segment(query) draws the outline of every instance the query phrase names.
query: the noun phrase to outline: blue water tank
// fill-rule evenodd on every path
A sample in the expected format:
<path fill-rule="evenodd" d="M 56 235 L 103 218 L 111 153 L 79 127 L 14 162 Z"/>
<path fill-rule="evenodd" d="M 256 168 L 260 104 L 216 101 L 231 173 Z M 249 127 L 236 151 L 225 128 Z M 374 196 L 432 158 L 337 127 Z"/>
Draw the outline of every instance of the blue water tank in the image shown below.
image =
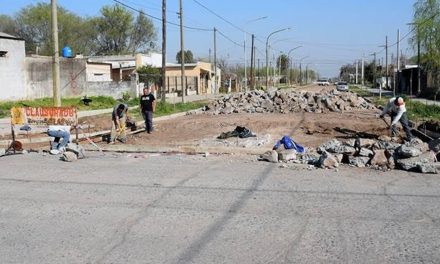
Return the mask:
<path fill-rule="evenodd" d="M 62 56 L 67 58 L 71 58 L 73 57 L 72 53 L 72 49 L 68 46 L 66 44 L 62 50 Z"/>

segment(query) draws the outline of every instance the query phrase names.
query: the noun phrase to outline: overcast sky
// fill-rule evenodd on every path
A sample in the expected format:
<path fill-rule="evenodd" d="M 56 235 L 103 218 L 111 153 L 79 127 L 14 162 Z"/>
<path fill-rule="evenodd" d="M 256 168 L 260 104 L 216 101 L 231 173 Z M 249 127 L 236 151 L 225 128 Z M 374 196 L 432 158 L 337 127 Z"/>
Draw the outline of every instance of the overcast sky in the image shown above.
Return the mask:
<path fill-rule="evenodd" d="M 385 36 L 388 36 L 390 46 L 397 42 L 397 30 L 400 29 L 402 39 L 410 30 L 408 23 L 412 21 L 414 1 L 405 0 L 241 0 L 183 0 L 184 26 L 210 30 L 215 27 L 227 37 L 217 34 L 217 57 L 226 59 L 232 64 L 244 64 L 244 54 L 243 43 L 246 38 L 248 66 L 250 62 L 250 49 L 251 37 L 242 30 L 256 35 L 257 58 L 263 66 L 265 62 L 265 43 L 268 35 L 277 30 L 290 27 L 291 29 L 273 35 L 270 39 L 270 58 L 286 52 L 299 45 L 303 46 L 292 52 L 294 63 L 306 56 L 302 63 L 319 72 L 321 76 L 331 77 L 337 76 L 341 65 L 352 63 L 364 55 L 366 60 L 372 60 L 371 52 L 379 52 L 377 59 L 385 58 L 385 52 L 379 46 L 385 44 Z M 209 57 L 210 48 L 213 53 L 213 32 L 185 29 L 185 49 L 193 51 L 194 57 Z M 115 4 L 113 0 L 58 0 L 58 4 L 72 12 L 82 16 L 98 16 L 101 6 Z M 161 18 L 161 0 L 119 0 L 122 2 L 155 17 Z M 178 26 L 168 25 L 167 62 L 174 62 L 176 53 L 179 49 L 179 30 Z M 23 0 L 2 1 L 1 14 L 13 15 L 27 5 L 51 1 Z M 179 0 L 167 0 L 167 19 L 171 22 L 178 23 Z M 415 54 L 408 42 L 409 36 L 401 41 L 401 52 L 409 57 Z M 161 48 L 161 21 L 153 20 L 158 32 L 158 47 Z M 398 52 L 395 44 L 389 51 L 390 58 Z"/>

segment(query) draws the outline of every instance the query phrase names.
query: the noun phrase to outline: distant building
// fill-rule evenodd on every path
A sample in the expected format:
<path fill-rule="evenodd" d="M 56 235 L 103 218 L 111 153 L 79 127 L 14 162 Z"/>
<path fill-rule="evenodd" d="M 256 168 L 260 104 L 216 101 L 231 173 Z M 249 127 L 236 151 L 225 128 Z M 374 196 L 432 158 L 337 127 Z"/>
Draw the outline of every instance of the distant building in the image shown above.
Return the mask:
<path fill-rule="evenodd" d="M 14 100 L 23 99 L 25 92 L 25 42 L 23 39 L 15 37 L 5 33 L 0 32 L 0 78 L 1 82 L 0 91 L 0 100 Z"/>

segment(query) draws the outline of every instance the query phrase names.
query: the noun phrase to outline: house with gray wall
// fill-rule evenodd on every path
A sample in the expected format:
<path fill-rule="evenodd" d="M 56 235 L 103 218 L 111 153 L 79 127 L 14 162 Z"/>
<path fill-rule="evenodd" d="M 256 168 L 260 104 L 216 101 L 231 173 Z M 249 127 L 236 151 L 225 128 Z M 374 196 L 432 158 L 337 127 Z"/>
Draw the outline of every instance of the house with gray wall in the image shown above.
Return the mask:
<path fill-rule="evenodd" d="M 23 39 L 15 37 L 5 33 L 0 32 L 0 78 L 1 82 L 0 87 L 0 100 L 15 100 L 22 99 L 25 92 L 25 42 Z"/>

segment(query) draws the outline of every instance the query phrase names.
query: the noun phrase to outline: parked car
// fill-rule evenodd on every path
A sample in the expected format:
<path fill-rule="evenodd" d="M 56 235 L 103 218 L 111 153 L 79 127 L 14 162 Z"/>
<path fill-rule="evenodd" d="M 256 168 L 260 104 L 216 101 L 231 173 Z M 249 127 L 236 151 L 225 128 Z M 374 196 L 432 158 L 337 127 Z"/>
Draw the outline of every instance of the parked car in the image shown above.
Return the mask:
<path fill-rule="evenodd" d="M 329 79 L 318 79 L 317 84 L 320 86 L 329 86 L 330 84 L 328 80 Z"/>
<path fill-rule="evenodd" d="M 349 90 L 348 83 L 343 81 L 341 81 L 337 83 L 336 88 L 339 91 L 347 91 Z"/>

